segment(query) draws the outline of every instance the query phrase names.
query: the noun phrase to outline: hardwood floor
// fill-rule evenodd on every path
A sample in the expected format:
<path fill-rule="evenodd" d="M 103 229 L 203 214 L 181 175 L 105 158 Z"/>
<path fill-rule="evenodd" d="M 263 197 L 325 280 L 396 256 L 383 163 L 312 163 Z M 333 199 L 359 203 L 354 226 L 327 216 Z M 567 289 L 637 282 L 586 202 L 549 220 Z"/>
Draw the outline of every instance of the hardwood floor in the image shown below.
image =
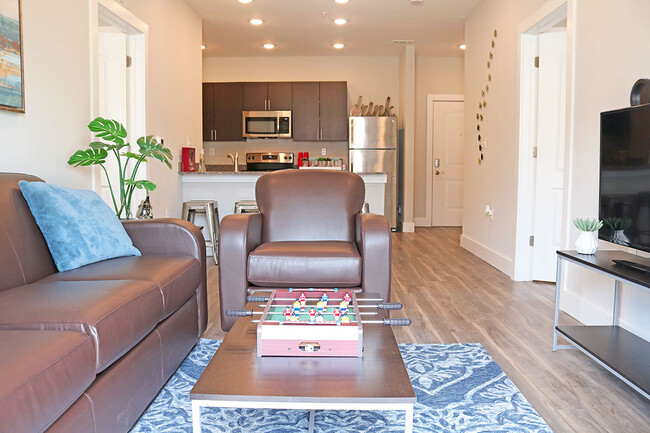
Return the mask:
<path fill-rule="evenodd" d="M 516 282 L 459 246 L 460 228 L 418 229 L 417 233 L 399 233 L 393 235 L 393 264 L 392 301 L 404 303 L 404 310 L 392 313 L 394 317 L 409 317 L 414 321 L 411 327 L 393 329 L 399 343 L 481 343 L 490 354 L 555 432 L 650 432 L 650 402 L 577 350 L 551 351 L 555 289 L 551 283 Z M 209 325 L 204 337 L 222 339 L 224 335 L 219 326 L 218 299 L 218 268 L 212 264 L 208 270 Z M 563 313 L 560 319 L 562 324 L 575 324 L 579 322 Z"/>

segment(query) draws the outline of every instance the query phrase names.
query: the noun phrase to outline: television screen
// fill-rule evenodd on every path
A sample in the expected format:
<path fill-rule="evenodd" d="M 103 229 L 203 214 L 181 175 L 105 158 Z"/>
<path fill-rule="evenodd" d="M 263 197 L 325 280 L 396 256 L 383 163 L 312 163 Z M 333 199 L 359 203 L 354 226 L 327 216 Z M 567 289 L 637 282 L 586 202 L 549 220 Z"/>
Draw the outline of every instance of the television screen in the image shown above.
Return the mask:
<path fill-rule="evenodd" d="M 604 220 L 604 226 L 599 232 L 599 239 L 650 252 L 650 104 L 618 110 L 601 113 L 601 150 L 599 219 Z"/>

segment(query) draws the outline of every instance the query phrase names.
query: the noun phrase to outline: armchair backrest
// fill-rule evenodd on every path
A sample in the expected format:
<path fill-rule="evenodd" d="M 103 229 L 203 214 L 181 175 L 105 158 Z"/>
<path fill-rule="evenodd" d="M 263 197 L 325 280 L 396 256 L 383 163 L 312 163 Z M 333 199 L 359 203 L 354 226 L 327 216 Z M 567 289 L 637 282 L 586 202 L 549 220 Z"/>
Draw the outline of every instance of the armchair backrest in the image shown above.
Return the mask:
<path fill-rule="evenodd" d="M 360 176 L 349 172 L 330 170 L 279 170 L 260 177 L 256 184 L 256 199 L 262 218 L 262 242 L 285 241 L 305 241 L 328 240 L 355 241 L 355 221 L 365 199 L 365 185 Z"/>

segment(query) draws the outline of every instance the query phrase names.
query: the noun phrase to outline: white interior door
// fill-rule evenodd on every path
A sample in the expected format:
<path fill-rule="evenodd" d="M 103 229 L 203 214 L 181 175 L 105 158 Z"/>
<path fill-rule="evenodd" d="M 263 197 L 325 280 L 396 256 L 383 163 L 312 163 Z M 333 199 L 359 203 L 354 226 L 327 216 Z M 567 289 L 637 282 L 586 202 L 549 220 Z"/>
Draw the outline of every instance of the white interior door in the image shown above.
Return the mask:
<path fill-rule="evenodd" d="M 538 94 L 537 143 L 537 160 L 535 194 L 533 264 L 532 279 L 542 281 L 555 281 L 556 261 L 556 250 L 561 248 L 563 200 L 566 96 L 566 31 L 539 34 L 539 71 Z"/>
<path fill-rule="evenodd" d="M 98 98 L 99 102 L 98 115 L 102 117 L 116 120 L 128 127 L 127 122 L 128 118 L 127 107 L 127 68 L 126 64 L 127 48 L 127 35 L 111 26 L 103 26 L 99 28 L 98 41 Z M 113 156 L 109 155 L 106 165 L 113 187 L 117 187 L 118 171 L 117 162 Z M 113 204 L 108 184 L 102 172 L 100 179 L 100 189 L 99 194 L 112 208 Z M 119 191 L 114 191 L 117 200 L 119 200 Z"/>
<path fill-rule="evenodd" d="M 464 103 L 460 101 L 433 101 L 433 156 L 434 160 L 432 182 L 432 226 L 462 226 L 464 147 L 463 131 L 464 125 Z"/>

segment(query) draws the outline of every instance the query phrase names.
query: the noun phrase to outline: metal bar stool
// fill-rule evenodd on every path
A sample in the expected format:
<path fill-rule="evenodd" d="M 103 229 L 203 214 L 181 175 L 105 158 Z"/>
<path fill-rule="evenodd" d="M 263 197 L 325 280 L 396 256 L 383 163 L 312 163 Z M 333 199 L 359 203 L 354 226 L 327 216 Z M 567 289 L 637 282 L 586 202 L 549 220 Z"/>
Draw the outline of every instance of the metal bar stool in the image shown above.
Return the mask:
<path fill-rule="evenodd" d="M 208 239 L 206 239 L 206 246 L 212 248 L 212 254 L 215 264 L 218 264 L 218 239 L 219 221 L 218 206 L 216 201 L 206 200 L 191 200 L 183 203 L 182 214 L 182 218 L 194 224 L 196 213 L 205 215 L 207 221 Z"/>
<path fill-rule="evenodd" d="M 234 211 L 235 214 L 250 213 L 259 213 L 259 209 L 255 200 L 243 200 L 235 202 Z"/>

